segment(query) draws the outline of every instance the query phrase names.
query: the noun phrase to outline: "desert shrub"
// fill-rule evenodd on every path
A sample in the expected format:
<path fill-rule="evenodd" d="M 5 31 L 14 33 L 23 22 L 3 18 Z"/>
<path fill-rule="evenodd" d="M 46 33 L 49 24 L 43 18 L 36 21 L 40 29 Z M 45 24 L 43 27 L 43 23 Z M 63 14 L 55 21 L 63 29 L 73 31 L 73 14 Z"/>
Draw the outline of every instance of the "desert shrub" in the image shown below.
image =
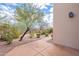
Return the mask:
<path fill-rule="evenodd" d="M 2 39 L 3 37 L 5 41 L 9 44 L 13 41 L 14 37 L 13 39 L 13 34 L 10 32 L 6 32 L 8 33 L 3 33 L 2 35 Z"/>
<path fill-rule="evenodd" d="M 13 36 L 14 39 L 18 38 L 21 34 L 21 32 L 19 31 L 20 30 L 15 27 L 12 27 L 10 32 L 12 32 Z"/>
<path fill-rule="evenodd" d="M 43 35 L 45 34 L 44 30 L 40 30 L 40 34 Z"/>
<path fill-rule="evenodd" d="M 52 34 L 53 30 L 52 28 L 47 28 L 49 29 L 45 29 L 41 30 L 40 34 L 41 32 L 41 35 L 45 35 L 47 37 L 51 32 Z"/>
<path fill-rule="evenodd" d="M 35 33 L 35 32 L 32 31 L 30 34 L 30 38 L 33 38 Z"/>
<path fill-rule="evenodd" d="M 33 33 L 30 33 L 30 38 L 34 37 L 33 36 Z"/>
<path fill-rule="evenodd" d="M 34 35 L 35 33 L 37 38 L 38 38 L 42 35 L 45 35 L 47 37 L 51 32 L 52 34 L 53 30 L 52 28 L 46 28 L 48 29 L 44 29 L 33 31 L 31 31 L 30 36 L 30 38 L 34 37 Z"/>
<path fill-rule="evenodd" d="M 42 33 L 41 31 L 41 35 L 44 35 L 45 34 L 44 30 Z"/>
<path fill-rule="evenodd" d="M 48 28 L 47 31 L 49 34 L 53 32 L 53 29 L 52 28 Z"/>
<path fill-rule="evenodd" d="M 48 35 L 48 33 L 43 34 L 47 37 Z"/>
<path fill-rule="evenodd" d="M 37 38 L 40 38 L 40 33 L 36 33 Z"/>
<path fill-rule="evenodd" d="M 32 31 L 28 34 L 30 34 L 30 38 L 36 37 L 37 38 L 41 37 L 40 36 L 40 32 L 38 31 Z"/>
<path fill-rule="evenodd" d="M 14 40 L 12 39 L 15 39 L 19 37 L 20 36 L 20 32 L 19 31 L 15 26 L 8 24 L 3 24 L 1 25 L 0 26 L 0 37 L 1 35 L 0 39 L 4 40 L 5 41 L 9 44 Z"/>

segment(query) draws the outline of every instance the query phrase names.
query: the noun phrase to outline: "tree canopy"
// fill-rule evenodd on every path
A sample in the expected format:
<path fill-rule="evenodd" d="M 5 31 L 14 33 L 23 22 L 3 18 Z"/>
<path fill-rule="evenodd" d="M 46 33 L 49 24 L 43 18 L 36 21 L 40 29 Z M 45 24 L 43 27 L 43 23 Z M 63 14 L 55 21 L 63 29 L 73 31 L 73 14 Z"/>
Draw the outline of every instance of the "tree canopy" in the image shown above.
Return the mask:
<path fill-rule="evenodd" d="M 23 4 L 17 7 L 16 9 L 16 13 L 15 14 L 16 20 L 17 20 L 26 24 L 27 27 L 31 27 L 32 25 L 35 21 L 40 22 L 38 21 L 43 20 L 44 13 L 42 12 L 40 8 L 38 8 L 31 3 L 32 4 L 26 3 L 28 4 Z"/>

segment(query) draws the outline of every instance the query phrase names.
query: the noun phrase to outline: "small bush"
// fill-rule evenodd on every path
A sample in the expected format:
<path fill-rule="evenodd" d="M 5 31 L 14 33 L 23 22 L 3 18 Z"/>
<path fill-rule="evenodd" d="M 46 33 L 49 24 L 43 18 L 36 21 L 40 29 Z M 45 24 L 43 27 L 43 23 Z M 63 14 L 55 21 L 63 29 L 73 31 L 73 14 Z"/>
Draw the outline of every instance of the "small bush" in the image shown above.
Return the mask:
<path fill-rule="evenodd" d="M 48 33 L 45 33 L 46 38 L 48 35 Z"/>
<path fill-rule="evenodd" d="M 46 33 L 42 30 L 40 34 L 43 35 Z"/>
<path fill-rule="evenodd" d="M 54 29 L 51 28 L 47 29 L 47 30 L 49 34 L 53 32 L 53 30 Z"/>
<path fill-rule="evenodd" d="M 44 29 L 38 30 L 34 31 L 36 30 L 32 31 L 31 30 L 30 37 L 30 38 L 35 37 L 35 33 L 37 38 L 38 38 L 42 35 L 45 35 L 47 37 L 51 32 L 52 34 L 53 30 L 52 28 L 47 28 L 49 29 Z"/>
<path fill-rule="evenodd" d="M 34 32 L 31 32 L 30 34 L 30 38 L 33 38 L 34 36 Z"/>
<path fill-rule="evenodd" d="M 40 38 L 40 33 L 35 34 L 37 35 L 37 38 Z"/>
<path fill-rule="evenodd" d="M 45 35 L 47 37 L 51 32 L 52 34 L 53 30 L 52 28 L 47 28 L 49 29 L 44 29 L 40 31 L 41 35 Z"/>
<path fill-rule="evenodd" d="M 19 37 L 20 36 L 20 32 L 19 31 L 16 27 L 9 24 L 4 24 L 0 25 L 0 33 L 1 37 L 0 38 L 5 41 L 9 44 L 14 40 L 12 39 L 15 39 Z"/>

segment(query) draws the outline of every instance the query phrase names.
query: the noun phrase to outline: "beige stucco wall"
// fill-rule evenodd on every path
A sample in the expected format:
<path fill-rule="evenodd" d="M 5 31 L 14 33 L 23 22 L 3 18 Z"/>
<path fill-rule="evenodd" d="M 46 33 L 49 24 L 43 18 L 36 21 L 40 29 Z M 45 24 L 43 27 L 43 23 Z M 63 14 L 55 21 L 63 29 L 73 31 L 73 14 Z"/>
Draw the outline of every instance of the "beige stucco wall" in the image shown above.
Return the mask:
<path fill-rule="evenodd" d="M 54 25 L 53 34 L 53 39 L 54 43 L 60 44 L 66 46 L 74 48 L 79 49 L 79 4 L 54 4 L 54 23 L 53 21 Z M 74 13 L 74 17 L 73 18 L 69 18 L 68 15 L 69 11 L 70 13 L 72 11 Z"/>

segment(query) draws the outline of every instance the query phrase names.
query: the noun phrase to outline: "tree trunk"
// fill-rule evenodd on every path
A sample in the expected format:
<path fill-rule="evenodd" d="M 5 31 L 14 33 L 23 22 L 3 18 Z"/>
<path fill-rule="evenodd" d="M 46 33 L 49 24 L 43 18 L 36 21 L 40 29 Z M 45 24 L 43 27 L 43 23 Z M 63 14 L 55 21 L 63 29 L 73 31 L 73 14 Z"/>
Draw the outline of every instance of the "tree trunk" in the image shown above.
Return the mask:
<path fill-rule="evenodd" d="M 29 28 L 28 26 L 25 32 L 24 32 L 19 41 L 22 41 L 23 38 L 30 29 Z"/>

